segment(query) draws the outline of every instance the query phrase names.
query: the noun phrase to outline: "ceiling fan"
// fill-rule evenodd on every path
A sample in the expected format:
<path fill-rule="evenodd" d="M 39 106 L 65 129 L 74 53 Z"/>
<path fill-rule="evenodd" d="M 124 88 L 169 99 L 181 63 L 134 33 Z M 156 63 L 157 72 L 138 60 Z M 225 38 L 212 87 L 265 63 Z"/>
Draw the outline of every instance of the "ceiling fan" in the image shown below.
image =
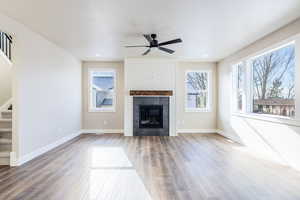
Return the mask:
<path fill-rule="evenodd" d="M 159 43 L 157 39 L 156 41 L 157 35 L 155 34 L 144 34 L 145 39 L 149 42 L 149 45 L 142 45 L 128 46 L 124 46 L 127 48 L 144 47 L 148 47 L 149 49 L 141 55 L 143 55 L 143 56 L 148 54 L 151 50 L 151 48 L 157 48 L 162 51 L 166 52 L 170 54 L 172 54 L 176 51 L 163 47 L 164 46 L 177 43 L 181 43 L 183 41 L 180 38 L 164 42 Z"/>

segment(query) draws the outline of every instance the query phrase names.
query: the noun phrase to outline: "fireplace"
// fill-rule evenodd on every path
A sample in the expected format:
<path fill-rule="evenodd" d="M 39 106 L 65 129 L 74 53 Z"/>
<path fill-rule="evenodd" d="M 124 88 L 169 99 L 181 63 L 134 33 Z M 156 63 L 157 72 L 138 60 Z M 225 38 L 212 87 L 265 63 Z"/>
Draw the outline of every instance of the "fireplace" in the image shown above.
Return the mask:
<path fill-rule="evenodd" d="M 169 97 L 134 97 L 133 100 L 133 136 L 169 136 Z"/>
<path fill-rule="evenodd" d="M 163 128 L 163 105 L 140 105 L 139 108 L 140 112 L 139 123 L 139 128 Z"/>

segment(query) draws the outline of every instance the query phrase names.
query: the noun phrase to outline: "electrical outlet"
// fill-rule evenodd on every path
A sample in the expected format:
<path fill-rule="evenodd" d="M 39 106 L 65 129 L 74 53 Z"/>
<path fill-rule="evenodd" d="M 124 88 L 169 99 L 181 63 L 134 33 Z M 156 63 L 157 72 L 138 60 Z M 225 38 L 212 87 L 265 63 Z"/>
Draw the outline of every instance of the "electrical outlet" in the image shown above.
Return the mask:
<path fill-rule="evenodd" d="M 108 122 L 106 121 L 108 120 L 104 120 L 103 123 L 105 125 L 107 125 Z"/>

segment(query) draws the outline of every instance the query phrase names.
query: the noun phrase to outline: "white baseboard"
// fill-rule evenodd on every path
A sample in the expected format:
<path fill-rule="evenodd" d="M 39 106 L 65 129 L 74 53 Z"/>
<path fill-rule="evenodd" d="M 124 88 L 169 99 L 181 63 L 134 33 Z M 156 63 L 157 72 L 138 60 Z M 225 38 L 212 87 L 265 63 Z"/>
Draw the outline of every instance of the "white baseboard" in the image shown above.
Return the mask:
<path fill-rule="evenodd" d="M 228 140 L 234 143 L 236 143 L 244 146 L 245 144 L 244 145 L 242 141 L 237 139 L 238 138 L 230 137 L 231 134 L 226 134 L 224 130 L 218 129 L 217 133 L 223 137 L 227 139 L 225 140 Z"/>
<path fill-rule="evenodd" d="M 14 167 L 12 166 L 18 166 L 17 155 L 16 157 L 16 152 L 10 152 L 10 166 Z"/>
<path fill-rule="evenodd" d="M 81 132 L 82 134 L 86 134 L 90 133 L 95 134 L 113 134 L 120 133 L 124 133 L 124 130 L 122 129 L 82 129 Z"/>
<path fill-rule="evenodd" d="M 19 166 L 41 155 L 59 146 L 80 135 L 81 133 L 81 131 L 79 131 L 75 133 L 62 138 L 59 140 L 55 142 L 43 147 L 21 157 L 16 161 L 17 160 L 12 160 L 15 158 L 12 158 L 11 164 L 13 164 L 15 166 Z"/>
<path fill-rule="evenodd" d="M 217 129 L 177 129 L 177 133 L 182 133 L 180 134 L 189 133 L 201 133 L 199 134 L 204 133 L 217 133 Z"/>

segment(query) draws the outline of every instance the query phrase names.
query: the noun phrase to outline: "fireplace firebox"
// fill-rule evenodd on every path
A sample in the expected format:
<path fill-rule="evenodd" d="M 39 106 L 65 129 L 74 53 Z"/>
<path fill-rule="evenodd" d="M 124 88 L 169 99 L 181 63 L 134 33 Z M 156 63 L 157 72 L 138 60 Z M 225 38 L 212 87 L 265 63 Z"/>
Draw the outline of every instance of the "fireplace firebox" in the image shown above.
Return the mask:
<path fill-rule="evenodd" d="M 140 128 L 163 128 L 163 106 L 161 105 L 140 105 L 139 108 L 140 112 L 139 127 Z"/>
<path fill-rule="evenodd" d="M 169 136 L 169 97 L 134 97 L 133 100 L 133 136 Z"/>

